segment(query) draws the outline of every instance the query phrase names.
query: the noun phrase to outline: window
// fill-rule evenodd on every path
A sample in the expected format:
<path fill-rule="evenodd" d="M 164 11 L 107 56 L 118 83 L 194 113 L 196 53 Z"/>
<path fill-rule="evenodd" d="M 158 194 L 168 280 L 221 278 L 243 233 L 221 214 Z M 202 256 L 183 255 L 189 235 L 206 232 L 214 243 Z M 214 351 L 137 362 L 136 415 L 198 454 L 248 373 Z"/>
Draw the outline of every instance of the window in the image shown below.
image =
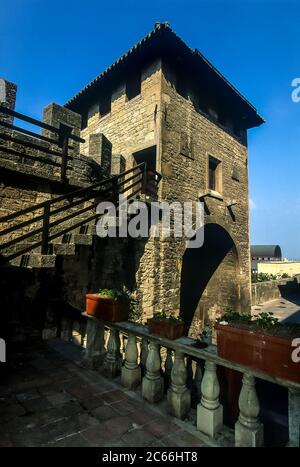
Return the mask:
<path fill-rule="evenodd" d="M 208 168 L 208 186 L 210 190 L 216 191 L 220 193 L 222 192 L 222 177 L 221 162 L 213 157 L 209 155 Z"/>
<path fill-rule="evenodd" d="M 151 170 L 155 171 L 156 169 L 156 146 L 152 146 L 150 147 L 133 153 L 133 156 L 137 164 L 142 164 L 140 163 L 146 162 L 147 164 L 147 170 Z"/>
<path fill-rule="evenodd" d="M 109 114 L 111 111 L 111 96 L 109 93 L 108 95 L 104 95 L 101 99 L 99 105 L 99 109 L 100 117 L 102 117 L 105 115 Z"/>
<path fill-rule="evenodd" d="M 141 77 L 140 73 L 135 73 L 127 80 L 126 85 L 126 92 L 127 100 L 130 100 L 137 96 L 141 93 Z"/>

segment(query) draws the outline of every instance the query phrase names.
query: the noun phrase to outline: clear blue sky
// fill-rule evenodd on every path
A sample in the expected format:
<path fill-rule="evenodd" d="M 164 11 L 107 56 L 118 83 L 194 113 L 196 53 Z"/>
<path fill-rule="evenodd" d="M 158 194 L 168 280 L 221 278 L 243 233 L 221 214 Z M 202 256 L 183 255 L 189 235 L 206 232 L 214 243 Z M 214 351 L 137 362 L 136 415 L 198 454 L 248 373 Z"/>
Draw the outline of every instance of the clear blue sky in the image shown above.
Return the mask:
<path fill-rule="evenodd" d="M 281 245 L 285 256 L 292 258 L 300 258 L 300 161 L 299 157 L 300 137 L 300 103 L 293 103 L 291 99 L 291 80 L 300 76 L 300 0 L 235 0 L 218 1 L 210 0 L 125 0 L 102 1 L 98 0 L 1 0 L 0 54 L 0 75 L 18 84 L 17 110 L 41 118 L 43 106 L 53 101 L 62 104 L 151 29 L 156 21 L 169 21 L 173 29 L 192 47 L 197 47 L 254 105 L 266 120 L 266 125 L 249 131 L 249 158 L 251 210 L 251 243 L 277 243 Z"/>

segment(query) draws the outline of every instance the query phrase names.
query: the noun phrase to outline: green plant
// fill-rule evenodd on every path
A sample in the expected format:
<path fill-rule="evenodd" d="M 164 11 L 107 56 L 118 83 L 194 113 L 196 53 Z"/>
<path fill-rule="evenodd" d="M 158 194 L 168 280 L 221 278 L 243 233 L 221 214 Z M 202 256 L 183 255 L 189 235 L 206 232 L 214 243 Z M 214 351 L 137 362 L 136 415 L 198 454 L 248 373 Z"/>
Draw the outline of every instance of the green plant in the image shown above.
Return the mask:
<path fill-rule="evenodd" d="M 245 314 L 234 311 L 225 311 L 221 318 L 218 319 L 219 324 L 221 322 L 234 323 L 246 325 L 253 325 L 259 328 L 266 329 L 279 325 L 281 325 L 279 321 L 272 312 L 262 312 L 255 316 L 251 316 L 251 314 Z"/>
<path fill-rule="evenodd" d="M 279 324 L 279 319 L 275 318 L 273 313 L 271 312 L 260 312 L 252 321 L 253 323 L 260 328 L 265 329 L 270 328 Z"/>
<path fill-rule="evenodd" d="M 140 315 L 137 302 L 132 296 L 130 292 L 126 289 L 122 290 L 115 289 L 111 289 L 103 288 L 105 289 L 100 289 L 98 292 L 99 295 L 111 298 L 119 301 L 129 308 L 129 320 L 133 321 L 137 321 L 139 319 Z"/>
<path fill-rule="evenodd" d="M 249 313 L 245 314 L 234 311 L 230 308 L 229 307 L 225 308 L 224 313 L 221 317 L 217 319 L 217 323 L 225 321 L 225 322 L 230 323 L 240 323 L 247 324 L 251 322 L 252 318 L 250 314 Z"/>
<path fill-rule="evenodd" d="M 252 273 L 251 278 L 252 283 L 263 282 L 267 281 L 284 279 L 291 277 L 286 273 L 281 274 L 277 274 L 259 273 Z"/>
<path fill-rule="evenodd" d="M 179 318 L 174 316 L 174 314 L 172 313 L 169 315 L 167 315 L 165 311 L 160 311 L 162 312 L 157 312 L 153 314 L 153 318 L 156 320 L 166 320 L 174 322 L 181 322 L 183 321 Z"/>

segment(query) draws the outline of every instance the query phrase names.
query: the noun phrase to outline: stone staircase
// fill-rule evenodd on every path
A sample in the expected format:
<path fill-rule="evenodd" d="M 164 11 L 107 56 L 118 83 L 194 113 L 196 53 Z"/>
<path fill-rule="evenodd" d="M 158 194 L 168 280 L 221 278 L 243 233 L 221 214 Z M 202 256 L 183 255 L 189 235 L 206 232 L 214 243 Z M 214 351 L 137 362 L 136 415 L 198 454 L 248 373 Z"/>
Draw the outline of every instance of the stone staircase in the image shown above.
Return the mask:
<path fill-rule="evenodd" d="M 92 246 L 96 232 L 96 224 L 101 215 L 96 213 L 96 207 L 99 201 L 114 201 L 117 207 L 119 193 L 126 194 L 127 201 L 132 201 L 138 197 L 142 200 L 147 202 L 158 199 L 153 195 L 153 177 L 148 178 L 151 182 L 149 194 L 144 190 L 147 185 L 147 175 L 143 163 L 120 174 L 83 189 L 31 206 L 15 212 L 1 219 L 2 228 L 0 232 L 0 262 L 6 267 L 41 268 L 55 268 L 57 256 L 75 256 L 78 246 Z M 160 176 L 154 181 L 158 185 Z M 23 217 L 30 215 L 30 219 Z M 135 189 L 138 184 L 138 190 Z"/>
<path fill-rule="evenodd" d="M 30 252 L 21 255 L 9 261 L 8 265 L 17 267 L 40 268 L 54 268 L 56 264 L 56 260 L 57 256 L 76 256 L 76 246 L 92 246 L 96 230 L 95 225 L 84 225 L 83 228 L 76 229 L 71 234 L 67 234 L 49 243 L 49 250 L 48 254 L 41 254 L 41 247 L 36 248 Z M 10 253 L 24 250 L 32 244 L 29 242 L 25 242 L 11 248 Z"/>

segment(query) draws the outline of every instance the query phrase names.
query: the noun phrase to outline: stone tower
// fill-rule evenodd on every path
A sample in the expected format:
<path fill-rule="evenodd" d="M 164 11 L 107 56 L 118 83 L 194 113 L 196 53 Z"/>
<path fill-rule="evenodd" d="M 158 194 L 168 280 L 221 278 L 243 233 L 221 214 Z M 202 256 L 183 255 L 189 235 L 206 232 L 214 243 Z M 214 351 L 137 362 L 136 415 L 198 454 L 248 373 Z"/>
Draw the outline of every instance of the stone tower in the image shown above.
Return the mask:
<path fill-rule="evenodd" d="M 197 49 L 192 50 L 174 33 L 167 23 L 157 23 L 151 32 L 69 101 L 65 107 L 83 115 L 81 136 L 87 141 L 81 148 L 82 153 L 92 156 L 94 140 L 102 134 L 110 144 L 112 153 L 111 172 L 116 173 L 143 161 L 162 175 L 159 198 L 168 202 L 203 201 L 205 209 L 204 245 L 197 249 L 186 249 L 185 240 L 180 238 L 136 240 L 131 245 L 131 259 L 134 278 L 144 317 L 150 316 L 157 311 L 181 313 L 189 327 L 191 333 L 197 333 L 203 321 L 212 314 L 217 307 L 249 311 L 251 302 L 250 289 L 249 217 L 248 184 L 247 130 L 262 124 L 263 120 L 252 106 L 207 60 Z"/>

